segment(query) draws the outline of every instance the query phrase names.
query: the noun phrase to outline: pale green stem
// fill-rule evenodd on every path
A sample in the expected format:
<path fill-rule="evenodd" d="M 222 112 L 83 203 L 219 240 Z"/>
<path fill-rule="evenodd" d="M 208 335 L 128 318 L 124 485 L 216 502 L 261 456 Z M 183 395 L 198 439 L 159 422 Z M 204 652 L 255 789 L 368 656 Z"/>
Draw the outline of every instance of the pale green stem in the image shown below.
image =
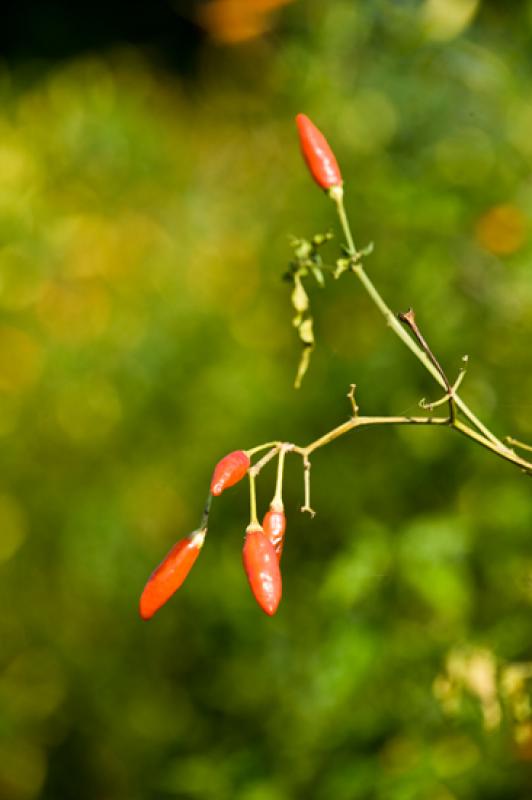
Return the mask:
<path fill-rule="evenodd" d="M 357 416 L 338 426 L 313 442 L 305 448 L 298 448 L 294 447 L 294 451 L 298 453 L 304 458 L 308 458 L 313 452 L 350 431 L 360 427 L 375 425 L 389 425 L 446 426 L 466 436 L 497 455 L 501 458 L 521 468 L 525 473 L 532 474 L 532 464 L 523 459 L 511 450 L 502 450 L 495 444 L 478 432 L 458 420 L 450 421 L 448 417 L 411 417 L 397 416 L 381 417 L 377 416 L 371 417 Z"/>
<path fill-rule="evenodd" d="M 255 475 L 248 471 L 250 490 L 250 527 L 259 527 L 259 524 L 257 516 L 256 489 L 255 482 Z"/>
<path fill-rule="evenodd" d="M 246 451 L 245 451 L 250 458 L 255 454 L 261 451 L 270 447 L 277 447 L 281 443 L 273 441 L 275 442 L 269 442 L 255 447 Z"/>
<path fill-rule="evenodd" d="M 529 452 L 532 452 L 532 446 L 522 442 L 512 437 L 508 436 L 507 438 L 506 436 L 506 441 L 511 445 L 513 445 L 521 449 L 525 450 Z"/>
<path fill-rule="evenodd" d="M 284 465 L 286 452 L 289 448 L 283 445 L 282 444 L 279 453 L 276 482 L 275 493 L 272 501 L 272 505 L 282 508 L 283 504 L 282 494 L 283 484 Z"/>
<path fill-rule="evenodd" d="M 424 352 L 403 327 L 395 315 L 387 305 L 360 263 L 353 263 L 352 269 L 370 297 L 382 314 L 393 331 L 418 359 L 441 387 L 447 389 L 444 379 L 435 366 Z M 503 452 L 511 452 L 477 417 L 457 394 L 453 393 L 455 403 L 465 416 L 483 435 L 487 439 L 497 446 Z M 357 254 L 343 200 L 343 194 L 330 194 L 335 204 L 351 257 L 355 258 Z"/>
<path fill-rule="evenodd" d="M 456 431 L 479 444 L 504 460 L 518 467 L 526 474 L 532 475 L 532 464 L 518 455 L 512 450 L 502 450 L 494 443 L 475 430 L 459 420 L 451 420 L 447 417 L 381 416 L 361 416 L 357 415 L 328 432 L 305 447 L 284 443 L 280 444 L 280 449 L 296 453 L 303 458 L 305 470 L 305 504 L 302 510 L 312 511 L 310 507 L 310 463 L 309 456 L 319 449 L 355 429 L 368 426 L 389 425 L 442 426 Z M 263 459 L 253 467 L 253 474 L 249 473 L 251 478 L 255 478 L 267 461 Z M 268 461 L 272 456 L 272 450 L 268 455 Z"/>
<path fill-rule="evenodd" d="M 206 501 L 202 517 L 200 524 L 200 530 L 206 530 L 208 525 L 208 520 L 212 502 L 213 497 L 211 493 L 209 493 Z"/>

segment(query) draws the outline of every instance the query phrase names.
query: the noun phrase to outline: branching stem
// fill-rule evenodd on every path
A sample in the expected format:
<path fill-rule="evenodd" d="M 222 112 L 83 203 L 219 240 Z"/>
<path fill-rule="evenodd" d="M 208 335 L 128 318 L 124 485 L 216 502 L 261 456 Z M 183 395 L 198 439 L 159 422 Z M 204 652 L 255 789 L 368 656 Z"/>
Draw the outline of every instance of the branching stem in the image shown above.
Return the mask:
<path fill-rule="evenodd" d="M 444 379 L 437 368 L 419 345 L 406 331 L 386 303 L 368 276 L 359 260 L 359 255 L 356 250 L 350 228 L 343 201 L 343 195 L 339 193 L 332 196 L 346 240 L 349 253 L 352 260 L 351 271 L 355 274 L 374 303 L 383 315 L 391 329 L 411 351 L 442 388 L 448 389 Z M 503 452 L 512 453 L 477 417 L 465 403 L 458 394 L 454 394 L 454 400 L 457 406 L 463 414 L 480 433 L 498 447 Z"/>
<path fill-rule="evenodd" d="M 358 279 L 393 331 L 445 391 L 444 397 L 431 404 L 421 404 L 428 412 L 447 401 L 449 405 L 449 416 L 360 416 L 355 397 L 355 384 L 351 385 L 348 395 L 353 415 L 349 420 L 331 430 L 304 447 L 282 442 L 270 442 L 247 451 L 250 456 L 263 450 L 271 448 L 249 471 L 252 522 L 256 523 L 255 479 L 267 462 L 279 454 L 275 499 L 280 500 L 284 459 L 286 452 L 294 452 L 302 458 L 304 471 L 304 503 L 301 509 L 315 516 L 310 503 L 310 457 L 314 452 L 353 430 L 364 427 L 382 425 L 442 426 L 459 433 L 517 467 L 527 474 L 532 476 L 532 464 L 498 439 L 477 417 L 456 392 L 466 370 L 461 371 L 455 383 L 451 385 L 446 375 L 417 326 L 413 311 L 396 316 L 386 304 L 361 264 L 361 253 L 357 252 L 344 206 L 342 186 L 337 186 L 330 190 L 330 195 L 335 204 L 346 241 L 350 262 L 350 269 Z M 510 437 L 506 437 L 507 444 L 532 452 L 532 447 Z M 458 411 L 464 416 L 470 425 L 458 418 Z M 400 323 L 406 324 L 412 335 Z"/>
<path fill-rule="evenodd" d="M 310 506 L 310 457 L 314 452 L 353 430 L 364 427 L 388 425 L 441 426 L 454 430 L 492 452 L 502 459 L 520 468 L 524 473 L 532 475 L 532 464 L 508 448 L 502 449 L 477 431 L 458 419 L 450 420 L 448 416 L 443 417 L 429 416 L 363 416 L 357 415 L 329 431 L 303 448 L 294 444 L 284 443 L 271 451 L 250 469 L 250 475 L 257 476 L 265 464 L 282 448 L 287 452 L 294 452 L 303 459 L 305 483 L 305 502 L 302 510 L 313 512 Z"/>

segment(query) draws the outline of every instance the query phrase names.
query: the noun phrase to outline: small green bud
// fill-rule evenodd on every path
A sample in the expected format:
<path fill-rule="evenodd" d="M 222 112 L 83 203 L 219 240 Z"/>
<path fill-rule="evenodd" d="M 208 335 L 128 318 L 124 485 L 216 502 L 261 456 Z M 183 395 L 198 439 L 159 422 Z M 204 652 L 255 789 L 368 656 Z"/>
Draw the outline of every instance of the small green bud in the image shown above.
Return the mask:
<path fill-rule="evenodd" d="M 295 310 L 300 314 L 304 313 L 309 308 L 309 301 L 308 296 L 301 282 L 300 278 L 296 275 L 295 280 L 295 285 L 291 296 L 292 304 Z"/>

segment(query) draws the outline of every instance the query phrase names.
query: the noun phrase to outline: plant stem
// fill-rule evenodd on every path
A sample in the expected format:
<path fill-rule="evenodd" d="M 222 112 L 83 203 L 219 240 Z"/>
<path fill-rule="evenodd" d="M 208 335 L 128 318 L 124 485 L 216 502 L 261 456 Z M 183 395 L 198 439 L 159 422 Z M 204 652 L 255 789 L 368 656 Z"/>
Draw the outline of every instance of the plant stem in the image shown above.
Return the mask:
<path fill-rule="evenodd" d="M 519 440 L 515 439 L 512 437 L 508 436 L 505 440 L 509 443 L 507 444 L 513 445 L 521 449 L 525 450 L 529 452 L 532 452 L 532 446 L 522 442 Z"/>
<path fill-rule="evenodd" d="M 201 530 L 206 530 L 208 525 L 208 521 L 209 515 L 211 509 L 212 501 L 213 497 L 211 493 L 209 493 L 205 504 L 203 513 L 199 528 Z"/>
<path fill-rule="evenodd" d="M 274 505 L 282 511 L 283 505 L 282 493 L 283 485 L 284 464 L 286 452 L 290 449 L 287 445 L 282 445 L 279 451 L 277 474 L 275 492 L 272 502 L 272 506 Z"/>
<path fill-rule="evenodd" d="M 362 264 L 355 261 L 357 253 L 346 213 L 342 194 L 332 195 L 346 240 L 349 253 L 353 261 L 352 270 L 359 280 L 374 303 L 380 311 L 393 331 L 418 359 L 441 387 L 447 390 L 446 384 L 441 374 L 423 350 L 406 331 L 386 303 L 363 268 Z M 455 392 L 454 399 L 457 406 L 468 420 L 489 440 L 503 452 L 512 453 L 477 417 L 459 396 Z"/>
<path fill-rule="evenodd" d="M 336 427 L 304 448 L 298 448 L 294 447 L 294 451 L 305 457 L 355 428 L 373 425 L 390 425 L 445 426 L 455 430 L 496 454 L 501 458 L 519 467 L 528 474 L 532 474 L 532 464 L 506 448 L 502 449 L 475 430 L 458 420 L 450 421 L 449 417 L 434 417 L 376 416 L 372 417 L 362 416 L 357 416 Z"/>
<path fill-rule="evenodd" d="M 276 443 L 274 447 L 270 450 L 255 464 L 248 471 L 251 476 L 256 477 L 259 473 L 264 465 L 274 458 L 277 453 L 278 453 L 282 443 Z M 264 449 L 264 447 L 260 447 L 258 448 L 254 448 L 255 453 L 256 452 L 261 449 Z M 266 447 L 271 446 L 271 443 L 267 443 Z M 246 451 L 249 453 L 250 451 Z"/>
<path fill-rule="evenodd" d="M 302 449 L 304 454 L 308 456 L 318 449 L 326 445 L 350 431 L 356 428 L 372 425 L 403 425 L 407 424 L 416 425 L 449 425 L 449 421 L 448 417 L 416 417 L 394 416 L 387 417 L 381 416 L 369 417 L 361 416 L 357 416 L 338 426 L 317 439 L 306 447 Z"/>
<path fill-rule="evenodd" d="M 445 401 L 449 402 L 450 413 L 449 417 L 419 416 L 359 416 L 355 395 L 355 386 L 353 383 L 348 394 L 354 416 L 304 447 L 282 442 L 271 442 L 246 451 L 252 454 L 271 448 L 249 471 L 252 524 L 256 523 L 255 479 L 267 462 L 279 453 L 275 499 L 280 500 L 281 496 L 282 478 L 285 452 L 293 451 L 303 459 L 304 473 L 304 503 L 302 510 L 315 515 L 310 505 L 310 458 L 311 454 L 354 429 L 368 426 L 383 425 L 443 426 L 454 430 L 522 470 L 525 474 L 532 475 L 532 464 L 498 439 L 476 416 L 456 393 L 466 370 L 461 371 L 455 383 L 451 386 L 445 374 L 416 325 L 412 311 L 401 316 L 417 338 L 411 336 L 385 302 L 360 263 L 345 210 L 342 186 L 331 188 L 329 193 L 335 204 L 346 240 L 351 262 L 351 268 L 393 331 L 416 357 L 446 393 L 442 399 L 423 406 L 429 410 Z M 532 452 L 532 447 L 507 436 L 507 443 Z M 454 403 L 470 423 L 473 427 L 456 418 Z"/>
<path fill-rule="evenodd" d="M 304 472 L 304 503 L 300 510 L 303 512 L 309 513 L 311 517 L 314 517 L 316 513 L 312 508 L 310 504 L 310 477 L 311 463 L 307 452 L 302 452 Z"/>
<path fill-rule="evenodd" d="M 249 478 L 250 494 L 250 527 L 258 527 L 259 524 L 257 516 L 256 493 L 255 476 L 250 470 L 248 473 Z"/>
<path fill-rule="evenodd" d="M 277 442 L 270 442 L 257 446 L 246 451 L 249 457 L 250 457 L 259 452 L 270 447 L 276 447 L 281 443 Z"/>
<path fill-rule="evenodd" d="M 293 444 L 280 445 L 281 449 L 286 445 L 286 451 L 294 452 L 303 458 L 305 470 L 305 506 L 309 506 L 309 500 L 310 490 L 308 480 L 310 469 L 309 457 L 316 451 L 351 431 L 362 427 L 386 425 L 441 426 L 454 430 L 492 452 L 502 459 L 520 468 L 524 473 L 532 475 L 532 463 L 519 456 L 513 451 L 506 448 L 502 449 L 479 432 L 457 419 L 453 421 L 447 417 L 399 416 L 356 416 L 334 428 L 304 447 Z M 253 469 L 253 477 L 257 476 L 266 462 L 263 458 Z"/>

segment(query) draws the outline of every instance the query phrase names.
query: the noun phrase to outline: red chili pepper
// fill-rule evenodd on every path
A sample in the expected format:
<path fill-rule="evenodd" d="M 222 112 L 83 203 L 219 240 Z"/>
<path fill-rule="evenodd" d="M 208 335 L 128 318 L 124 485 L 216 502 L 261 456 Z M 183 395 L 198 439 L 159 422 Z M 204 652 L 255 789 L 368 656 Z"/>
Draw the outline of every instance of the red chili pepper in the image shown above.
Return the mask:
<path fill-rule="evenodd" d="M 262 525 L 264 533 L 273 546 L 279 562 L 280 561 L 284 544 L 284 537 L 286 525 L 286 518 L 284 512 L 283 506 L 272 501 L 269 511 L 265 514 Z"/>
<path fill-rule="evenodd" d="M 211 482 L 210 490 L 213 495 L 218 496 L 226 489 L 232 486 L 238 482 L 245 476 L 250 465 L 250 459 L 248 454 L 244 451 L 238 450 L 227 455 L 219 461 L 214 470 Z"/>
<path fill-rule="evenodd" d="M 302 152 L 305 160 L 314 180 L 322 189 L 329 189 L 334 186 L 342 185 L 343 181 L 337 161 L 327 141 L 321 132 L 310 120 L 305 114 L 297 114 L 296 119 Z"/>
<path fill-rule="evenodd" d="M 200 529 L 177 542 L 160 564 L 154 571 L 148 580 L 141 595 L 139 607 L 140 615 L 144 620 L 150 619 L 162 605 L 164 605 L 184 581 L 195 562 L 202 548 L 206 533 L 206 529 Z"/>
<path fill-rule="evenodd" d="M 280 602 L 282 591 L 282 583 L 278 560 L 275 550 L 272 544 L 264 534 L 262 528 L 258 525 L 251 525 L 247 527 L 243 553 L 243 564 L 253 594 L 257 602 L 264 612 L 271 616 L 275 613 Z"/>

